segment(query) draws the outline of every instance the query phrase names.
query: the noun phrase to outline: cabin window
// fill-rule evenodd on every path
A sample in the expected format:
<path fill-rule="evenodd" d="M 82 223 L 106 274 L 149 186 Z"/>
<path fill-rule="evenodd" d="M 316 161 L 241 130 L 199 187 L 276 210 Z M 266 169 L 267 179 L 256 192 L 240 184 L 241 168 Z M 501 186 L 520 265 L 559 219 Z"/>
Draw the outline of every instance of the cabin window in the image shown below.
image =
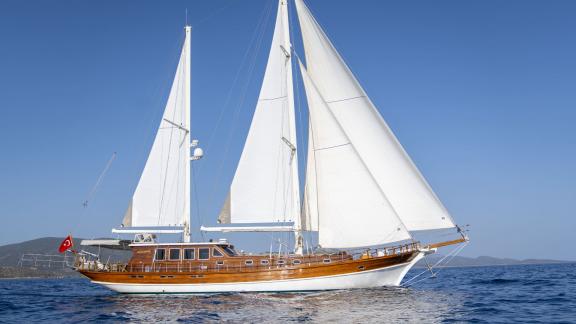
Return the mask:
<path fill-rule="evenodd" d="M 268 265 L 269 264 L 269 260 L 262 260 L 259 262 L 263 265 Z"/>
<path fill-rule="evenodd" d="M 155 256 L 155 260 L 164 260 L 165 258 L 165 249 L 157 249 L 156 252 Z"/>
<path fill-rule="evenodd" d="M 254 265 L 253 264 L 253 260 L 246 260 L 245 263 L 245 265 L 250 266 Z"/>
<path fill-rule="evenodd" d="M 331 263 L 331 259 L 323 259 L 323 263 Z"/>
<path fill-rule="evenodd" d="M 170 249 L 169 252 L 169 256 L 170 260 L 180 260 L 180 249 Z"/>
<path fill-rule="evenodd" d="M 216 265 L 220 266 L 224 264 L 224 261 L 222 260 L 218 260 L 216 263 Z"/>
<path fill-rule="evenodd" d="M 277 263 L 277 265 L 284 265 L 285 263 L 285 261 L 283 260 L 278 260 Z"/>
<path fill-rule="evenodd" d="M 212 252 L 213 257 L 223 257 L 223 256 L 222 252 L 218 249 L 217 248 L 213 248 L 213 252 Z"/>
<path fill-rule="evenodd" d="M 195 256 L 195 249 L 193 248 L 185 248 L 184 251 L 184 260 L 194 260 Z"/>
<path fill-rule="evenodd" d="M 208 248 L 200 248 L 199 250 L 199 254 L 198 259 L 201 260 L 208 260 L 210 257 L 210 249 Z"/>
<path fill-rule="evenodd" d="M 293 260 L 292 263 L 293 265 L 297 265 L 301 264 L 301 261 L 299 260 Z"/>
<path fill-rule="evenodd" d="M 235 256 L 236 254 L 236 253 L 232 247 L 230 246 L 225 246 L 227 247 L 223 247 L 223 248 L 227 254 L 231 256 Z"/>

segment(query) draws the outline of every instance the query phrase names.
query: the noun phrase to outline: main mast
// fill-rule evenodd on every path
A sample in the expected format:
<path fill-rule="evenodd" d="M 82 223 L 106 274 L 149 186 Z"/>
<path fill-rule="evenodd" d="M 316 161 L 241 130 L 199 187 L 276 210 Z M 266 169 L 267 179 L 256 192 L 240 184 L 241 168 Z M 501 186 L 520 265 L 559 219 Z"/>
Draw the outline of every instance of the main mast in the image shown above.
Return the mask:
<path fill-rule="evenodd" d="M 294 206 L 291 210 L 293 213 L 290 217 L 294 220 L 295 254 L 301 255 L 303 252 L 303 241 L 301 233 L 302 229 L 300 215 L 300 193 L 299 182 L 298 165 L 297 144 L 295 110 L 293 87 L 292 62 L 292 47 L 290 35 L 290 28 L 288 10 L 288 0 L 280 0 L 279 3 L 282 9 L 283 43 L 283 48 L 286 55 L 286 93 L 288 108 L 289 140 L 292 144 L 293 153 L 290 168 L 291 176 L 290 189 L 294 198 L 293 202 Z"/>
<path fill-rule="evenodd" d="M 186 157 L 192 157 L 191 152 L 190 129 L 191 131 L 191 49 L 191 26 L 185 26 L 185 42 L 184 46 L 185 56 L 185 65 L 184 72 L 185 92 L 184 90 L 185 98 L 185 117 L 184 119 L 185 123 L 184 127 L 188 130 L 185 135 L 184 145 L 186 146 L 185 153 L 186 151 Z M 191 160 L 188 158 L 185 164 L 185 177 L 184 210 L 182 223 L 184 227 L 183 236 L 183 242 L 190 242 L 191 237 L 190 230 L 191 223 L 190 214 L 190 195 L 191 177 L 190 166 Z"/>

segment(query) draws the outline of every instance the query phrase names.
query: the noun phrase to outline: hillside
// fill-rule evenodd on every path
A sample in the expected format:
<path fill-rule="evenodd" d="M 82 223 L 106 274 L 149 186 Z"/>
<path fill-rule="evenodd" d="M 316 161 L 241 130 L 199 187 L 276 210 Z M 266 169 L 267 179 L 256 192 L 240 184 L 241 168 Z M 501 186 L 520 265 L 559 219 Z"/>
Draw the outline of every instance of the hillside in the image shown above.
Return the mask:
<path fill-rule="evenodd" d="M 65 277 L 74 276 L 78 275 L 65 264 L 71 265 L 73 261 L 73 257 L 70 253 L 64 254 L 58 253 L 58 247 L 65 238 L 50 237 L 46 237 L 23 242 L 0 246 L 0 278 L 29 277 Z M 109 258 L 114 261 L 125 260 L 129 257 L 129 252 L 125 251 L 119 251 L 106 249 L 102 249 L 100 253 L 101 259 L 105 261 Z M 84 250 L 93 253 L 98 253 L 98 247 L 88 247 L 80 246 L 81 238 L 76 238 L 74 241 L 74 248 L 78 250 Z M 27 254 L 27 258 L 22 259 L 22 256 Z M 57 262 L 48 262 L 48 260 L 55 261 Z"/>

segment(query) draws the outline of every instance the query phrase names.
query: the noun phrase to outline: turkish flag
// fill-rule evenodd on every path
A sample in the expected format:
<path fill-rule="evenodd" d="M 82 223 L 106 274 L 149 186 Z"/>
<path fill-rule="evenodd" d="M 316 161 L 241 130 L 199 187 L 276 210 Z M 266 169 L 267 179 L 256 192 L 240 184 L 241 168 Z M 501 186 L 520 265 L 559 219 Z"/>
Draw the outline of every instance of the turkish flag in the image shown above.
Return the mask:
<path fill-rule="evenodd" d="M 60 253 L 64 253 L 66 250 L 70 249 L 73 245 L 73 241 L 71 235 L 68 235 L 61 244 L 58 250 Z"/>

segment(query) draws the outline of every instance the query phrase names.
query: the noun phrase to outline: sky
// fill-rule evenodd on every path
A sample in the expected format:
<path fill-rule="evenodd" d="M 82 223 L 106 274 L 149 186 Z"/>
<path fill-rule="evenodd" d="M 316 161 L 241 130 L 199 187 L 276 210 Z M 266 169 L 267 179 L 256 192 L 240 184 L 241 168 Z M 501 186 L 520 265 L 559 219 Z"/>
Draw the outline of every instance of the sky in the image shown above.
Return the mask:
<path fill-rule="evenodd" d="M 192 27 L 192 133 L 204 149 L 206 157 L 194 163 L 193 225 L 214 225 L 234 173 L 252 117 L 270 45 L 276 0 L 150 1 L 0 1 L 0 245 L 46 236 L 111 237 L 110 229 L 119 225 L 140 175 L 156 131 L 175 70 L 187 18 Z M 571 242 L 576 232 L 576 7 L 575 1 L 347 1 L 306 0 L 310 8 L 394 132 L 459 225 L 469 224 L 471 242 L 461 255 L 576 260 Z M 241 234 L 232 237 L 239 247 L 267 250 L 267 240 Z M 118 154 L 95 192 L 89 194 L 113 152 Z M 259 21 L 264 21 L 262 44 L 253 43 Z M 303 56 L 300 38 L 294 39 L 296 52 Z M 304 152 L 305 142 L 299 134 L 299 151 Z M 235 110 L 240 114 L 237 123 L 232 117 Z M 88 196 L 88 208 L 81 206 Z M 293 19 L 295 35 L 299 28 Z"/>

